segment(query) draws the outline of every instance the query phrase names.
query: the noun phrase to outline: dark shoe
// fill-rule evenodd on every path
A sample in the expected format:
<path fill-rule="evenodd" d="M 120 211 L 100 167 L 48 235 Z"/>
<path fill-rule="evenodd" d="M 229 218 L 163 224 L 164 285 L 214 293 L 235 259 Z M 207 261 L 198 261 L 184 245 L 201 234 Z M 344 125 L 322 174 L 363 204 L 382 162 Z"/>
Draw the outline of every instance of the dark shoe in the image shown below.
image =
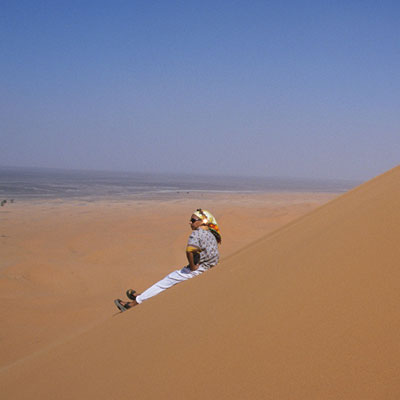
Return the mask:
<path fill-rule="evenodd" d="M 134 301 L 136 300 L 136 291 L 132 289 L 128 289 L 126 292 L 126 296 L 130 299 Z"/>
<path fill-rule="evenodd" d="M 114 302 L 118 309 L 122 312 L 126 311 L 130 308 L 132 307 L 127 304 L 123 305 L 122 302 L 123 301 L 119 299 L 115 299 L 117 300 L 114 300 Z"/>

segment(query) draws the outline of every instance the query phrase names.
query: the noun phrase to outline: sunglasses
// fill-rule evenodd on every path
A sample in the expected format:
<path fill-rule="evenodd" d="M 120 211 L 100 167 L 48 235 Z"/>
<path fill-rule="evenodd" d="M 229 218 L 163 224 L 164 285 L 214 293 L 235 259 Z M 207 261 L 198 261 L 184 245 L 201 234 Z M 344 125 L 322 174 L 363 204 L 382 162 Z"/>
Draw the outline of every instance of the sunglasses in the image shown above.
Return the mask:
<path fill-rule="evenodd" d="M 190 221 L 192 223 L 194 223 L 198 221 L 202 221 L 199 219 L 191 218 Z"/>

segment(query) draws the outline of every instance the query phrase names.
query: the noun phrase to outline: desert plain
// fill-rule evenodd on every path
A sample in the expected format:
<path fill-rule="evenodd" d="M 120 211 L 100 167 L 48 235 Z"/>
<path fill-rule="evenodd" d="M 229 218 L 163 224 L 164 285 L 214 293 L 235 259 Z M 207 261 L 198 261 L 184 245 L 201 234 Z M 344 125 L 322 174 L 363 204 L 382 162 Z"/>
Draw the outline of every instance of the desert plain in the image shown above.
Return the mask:
<path fill-rule="evenodd" d="M 191 193 L 166 199 L 79 201 L 57 201 L 17 202 L 1 208 L 0 245 L 0 386 L 3 399 L 116 399 L 129 396 L 149 399 L 398 399 L 400 395 L 400 349 L 399 344 L 400 260 L 400 166 L 344 194 L 332 193 Z M 220 264 L 203 275 L 175 287 L 125 313 L 119 313 L 112 302 L 115 297 L 123 297 L 127 287 L 141 291 L 171 271 L 185 265 L 185 243 L 190 232 L 189 217 L 197 207 L 208 209 L 217 217 L 223 236 Z"/>

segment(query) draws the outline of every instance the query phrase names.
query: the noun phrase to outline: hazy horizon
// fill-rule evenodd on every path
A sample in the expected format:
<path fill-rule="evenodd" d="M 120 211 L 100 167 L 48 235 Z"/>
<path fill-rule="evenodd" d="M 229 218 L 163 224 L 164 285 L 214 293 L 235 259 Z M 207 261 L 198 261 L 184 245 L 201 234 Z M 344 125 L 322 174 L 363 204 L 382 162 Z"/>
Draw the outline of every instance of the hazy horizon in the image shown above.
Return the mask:
<path fill-rule="evenodd" d="M 282 177 L 249 177 L 185 174 L 151 173 L 145 173 L 113 171 L 91 171 L 42 168 L 0 167 L 0 196 L 4 199 L 26 200 L 31 199 L 84 199 L 92 201 L 106 198 L 110 199 L 145 198 L 180 196 L 194 192 L 219 193 L 273 193 L 282 192 L 337 193 L 346 192 L 362 182 L 339 180 L 325 180 Z"/>
<path fill-rule="evenodd" d="M 151 171 L 137 170 L 94 168 L 71 168 L 39 166 L 13 165 L 0 165 L 0 170 L 4 170 L 8 169 L 13 170 L 48 171 L 55 171 L 77 173 L 81 172 L 94 173 L 126 174 L 158 175 L 163 176 L 179 176 L 188 177 L 193 176 L 200 177 L 221 178 L 225 177 L 234 179 L 235 178 L 244 179 L 248 178 L 263 179 L 286 179 L 318 181 L 339 181 L 356 183 L 360 184 L 366 180 L 364 179 L 334 178 L 328 178 L 320 177 L 316 178 L 297 175 L 265 175 L 249 174 L 209 173 L 178 172 L 170 171 Z"/>
<path fill-rule="evenodd" d="M 0 68 L 0 130 L 1 162 L 4 166 L 183 174 L 330 179 L 367 180 L 399 164 L 400 146 L 400 85 L 399 70 L 400 4 L 392 1 L 337 2 L 333 3 L 285 1 L 277 3 L 263 1 L 247 2 L 125 2 L 25 1 L 3 1 L 0 26 L 2 61 Z"/>

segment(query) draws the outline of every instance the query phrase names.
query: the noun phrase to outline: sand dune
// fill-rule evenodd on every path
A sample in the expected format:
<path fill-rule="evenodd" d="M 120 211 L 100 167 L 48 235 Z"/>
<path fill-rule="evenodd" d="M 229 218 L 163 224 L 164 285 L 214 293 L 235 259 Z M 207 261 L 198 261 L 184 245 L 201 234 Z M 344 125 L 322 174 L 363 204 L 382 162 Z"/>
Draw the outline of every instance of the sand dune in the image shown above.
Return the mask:
<path fill-rule="evenodd" d="M 183 251 L 189 230 L 188 217 L 196 206 L 210 207 L 217 215 L 224 232 L 224 243 L 221 249 L 222 258 L 268 233 L 337 196 L 331 193 L 268 193 L 264 194 L 206 193 L 195 193 L 182 195 L 149 198 L 145 200 L 116 198 L 94 202 L 60 201 L 17 202 L 0 210 L 0 319 L 2 323 L 0 339 L 0 368 L 38 351 L 75 333 L 107 318 L 115 312 L 115 306 L 110 300 L 123 294 L 128 286 L 133 286 L 139 291 L 187 261 Z"/>
<path fill-rule="evenodd" d="M 398 342 L 400 327 L 399 309 L 400 303 L 400 247 L 398 243 L 400 236 L 400 166 L 273 232 L 227 256 L 217 268 L 154 298 L 133 310 L 99 322 L 96 326 L 2 369 L 0 379 L 2 397 L 9 399 L 115 399 L 128 396 L 146 399 L 232 399 L 397 399 L 400 395 L 400 348 Z"/>

